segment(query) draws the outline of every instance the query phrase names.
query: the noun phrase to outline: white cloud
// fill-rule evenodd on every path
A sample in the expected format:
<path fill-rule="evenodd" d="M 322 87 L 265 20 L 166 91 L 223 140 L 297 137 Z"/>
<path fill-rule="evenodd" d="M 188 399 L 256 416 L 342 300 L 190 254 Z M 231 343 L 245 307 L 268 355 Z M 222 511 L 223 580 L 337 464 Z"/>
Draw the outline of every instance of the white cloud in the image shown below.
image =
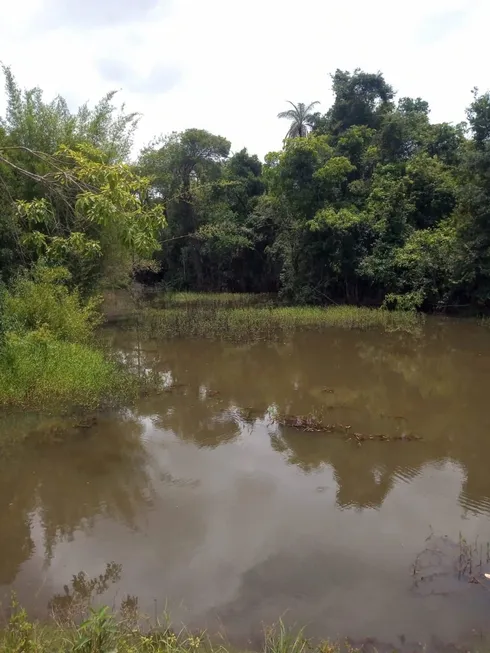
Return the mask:
<path fill-rule="evenodd" d="M 144 143 L 158 133 L 200 126 L 230 138 L 235 150 L 245 146 L 261 155 L 280 146 L 287 125 L 275 117 L 285 106 L 285 100 L 304 101 L 320 100 L 324 111 L 332 101 L 329 76 L 336 68 L 381 71 L 400 95 L 420 96 L 430 102 L 432 120 L 463 121 L 465 107 L 469 104 L 473 85 L 485 90 L 490 86 L 487 74 L 486 32 L 490 17 L 490 4 L 485 0 L 413 0 L 412 4 L 391 0 L 353 0 L 348 4 L 316 0 L 304 0 L 299 4 L 290 0 L 172 0 L 105 1 L 27 0 L 13 5 L 0 29 L 0 59 L 11 66 L 21 86 L 41 85 L 48 96 L 61 92 L 72 104 L 97 99 L 108 90 L 119 86 L 129 109 L 143 112 L 138 142 Z"/>
<path fill-rule="evenodd" d="M 146 19 L 153 11 L 158 10 L 159 6 L 164 6 L 161 0 L 105 0 L 101 2 L 97 0 L 49 0 L 45 0 L 37 17 L 42 27 L 72 27 L 76 29 L 116 25 Z M 163 0 L 167 3 L 171 0 Z"/>
<path fill-rule="evenodd" d="M 142 73 L 134 69 L 131 61 L 124 62 L 118 59 L 104 58 L 97 61 L 97 69 L 102 78 L 110 82 L 117 84 L 121 84 L 126 91 L 151 95 L 165 93 L 177 85 L 181 78 L 181 71 L 175 66 L 169 66 L 159 63 L 149 70 Z"/>

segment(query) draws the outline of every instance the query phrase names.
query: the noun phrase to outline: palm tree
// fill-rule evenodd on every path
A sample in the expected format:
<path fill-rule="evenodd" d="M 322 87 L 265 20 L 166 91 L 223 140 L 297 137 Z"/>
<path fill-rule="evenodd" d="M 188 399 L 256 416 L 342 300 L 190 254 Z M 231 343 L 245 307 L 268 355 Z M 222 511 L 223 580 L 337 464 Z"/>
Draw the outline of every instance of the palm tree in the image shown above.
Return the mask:
<path fill-rule="evenodd" d="M 302 137 L 306 136 L 309 130 L 312 126 L 313 118 L 312 108 L 320 103 L 317 101 L 311 103 L 307 106 L 303 103 L 298 103 L 298 106 L 289 101 L 293 108 L 279 113 L 277 118 L 285 118 L 291 121 L 290 127 L 286 135 L 286 138 Z"/>

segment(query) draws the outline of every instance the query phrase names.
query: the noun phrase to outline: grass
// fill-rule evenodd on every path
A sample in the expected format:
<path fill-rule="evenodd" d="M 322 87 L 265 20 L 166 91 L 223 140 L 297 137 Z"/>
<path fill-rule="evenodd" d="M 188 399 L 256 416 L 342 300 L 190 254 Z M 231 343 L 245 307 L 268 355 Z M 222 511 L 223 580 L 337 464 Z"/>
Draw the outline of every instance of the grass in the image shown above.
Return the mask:
<path fill-rule="evenodd" d="M 398 330 L 412 332 L 420 326 L 423 318 L 415 313 L 349 306 L 339 306 L 327 308 L 315 307 L 263 307 L 251 306 L 231 308 L 187 304 L 180 307 L 172 307 L 164 309 L 147 308 L 139 315 L 143 329 L 149 337 L 170 338 L 200 338 L 227 339 L 237 341 L 272 340 L 282 338 L 299 330 L 325 331 L 333 327 L 348 329 L 380 329 L 386 331 Z"/>
<path fill-rule="evenodd" d="M 176 653 L 236 653 L 236 649 L 230 647 L 220 638 L 218 643 L 213 643 L 206 633 L 192 633 L 184 629 L 176 631 L 166 624 L 143 628 L 137 625 L 134 617 L 117 619 L 106 607 L 96 610 L 91 610 L 86 620 L 80 624 L 72 623 L 48 623 L 30 622 L 25 611 L 14 604 L 11 619 L 0 632 L 0 653 Z M 324 641 L 315 643 L 305 638 L 303 631 L 290 631 L 281 622 L 265 631 L 261 650 L 265 653 L 336 653 L 340 651 L 340 645 Z"/>
<path fill-rule="evenodd" d="M 272 305 L 274 301 L 274 296 L 266 294 L 238 293 L 210 293 L 188 292 L 169 292 L 157 295 L 154 301 L 154 305 L 161 308 L 190 307 L 225 308 L 232 308 L 254 306 Z"/>
<path fill-rule="evenodd" d="M 0 408 L 58 409 L 77 406 L 87 408 L 91 408 L 125 401 L 137 392 L 137 380 L 116 363 L 108 358 L 103 351 L 85 344 L 69 342 L 55 339 L 40 331 L 33 331 L 20 334 L 8 334 L 0 351 Z"/>
<path fill-rule="evenodd" d="M 70 275 L 64 268 L 50 268 L 40 264 L 13 281 L 9 289 L 0 289 L 0 409 L 54 410 L 63 412 L 69 408 L 83 408 L 92 409 L 102 406 L 124 403 L 136 395 L 142 381 L 114 360 L 97 345 L 95 329 L 101 322 L 99 297 L 83 298 L 77 290 L 69 286 Z"/>

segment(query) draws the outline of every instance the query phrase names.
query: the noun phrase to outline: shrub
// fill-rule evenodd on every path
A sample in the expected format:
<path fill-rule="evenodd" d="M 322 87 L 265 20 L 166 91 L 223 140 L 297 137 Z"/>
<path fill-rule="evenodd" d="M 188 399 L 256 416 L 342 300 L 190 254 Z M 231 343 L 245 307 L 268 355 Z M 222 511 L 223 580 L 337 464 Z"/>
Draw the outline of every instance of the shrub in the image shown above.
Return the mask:
<path fill-rule="evenodd" d="M 51 408 L 61 409 L 77 406 L 94 408 L 102 404 L 112 404 L 126 399 L 135 392 L 138 380 L 93 345 L 94 328 L 100 323 L 99 302 L 97 298 L 84 300 L 76 289 L 70 289 L 67 284 L 70 280 L 70 274 L 63 268 L 50 268 L 39 265 L 31 273 L 18 278 L 9 290 L 2 289 L 0 302 L 0 407 L 21 407 L 30 409 Z"/>
<path fill-rule="evenodd" d="M 90 298 L 84 302 L 76 289 L 69 289 L 67 284 L 70 280 L 70 275 L 66 269 L 37 266 L 31 274 L 20 277 L 13 285 L 10 291 L 3 291 L 3 310 L 5 317 L 4 330 L 17 332 L 41 329 L 48 329 L 56 338 L 72 342 L 87 342 L 93 334 L 95 328 L 101 321 L 99 310 L 101 300 L 97 298 Z"/>

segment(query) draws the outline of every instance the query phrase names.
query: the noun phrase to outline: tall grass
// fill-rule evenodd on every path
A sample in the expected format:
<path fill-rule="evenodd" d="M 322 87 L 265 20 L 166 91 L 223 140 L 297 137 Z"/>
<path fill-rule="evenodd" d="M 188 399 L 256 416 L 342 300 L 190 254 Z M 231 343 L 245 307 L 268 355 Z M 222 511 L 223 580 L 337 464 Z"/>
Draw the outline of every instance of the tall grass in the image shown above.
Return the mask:
<path fill-rule="evenodd" d="M 412 312 L 393 312 L 383 309 L 362 308 L 350 306 L 342 306 L 326 308 L 316 307 L 269 307 L 212 308 L 200 306 L 186 306 L 180 308 L 156 309 L 146 309 L 140 315 L 142 327 L 148 336 L 163 338 L 180 338 L 184 337 L 199 338 L 226 339 L 239 341 L 272 340 L 280 338 L 299 330 L 324 331 L 333 327 L 348 329 L 381 329 L 385 331 L 403 330 L 410 333 L 420 327 L 423 318 Z"/>
<path fill-rule="evenodd" d="M 77 290 L 69 287 L 69 276 L 66 270 L 59 268 L 49 268 L 39 265 L 30 273 L 19 278 L 9 290 L 3 290 L 0 295 L 0 408 L 53 409 L 64 409 L 70 406 L 93 408 L 102 404 L 114 404 L 136 393 L 136 379 L 109 358 L 97 345 L 95 339 L 95 329 L 100 321 L 97 298 L 82 299 Z"/>
<path fill-rule="evenodd" d="M 61 409 L 71 406 L 94 408 L 100 405 L 113 404 L 126 400 L 137 393 L 136 379 L 109 358 L 100 350 L 81 343 L 75 343 L 54 339 L 49 333 L 39 330 L 21 334 L 9 333 L 0 352 L 0 408 Z"/>
<path fill-rule="evenodd" d="M 86 620 L 78 625 L 74 622 L 64 624 L 31 622 L 28 618 L 26 612 L 15 606 L 8 624 L 0 631 L 0 653 L 176 653 L 237 653 L 237 649 L 227 646 L 222 638 L 215 638 L 220 643 L 216 643 L 205 633 L 192 633 L 184 628 L 178 631 L 173 629 L 166 623 L 145 628 L 139 627 L 133 618 L 126 620 L 117 618 L 105 607 L 98 610 L 91 610 Z M 302 629 L 298 632 L 287 629 L 281 621 L 275 626 L 266 630 L 261 649 L 262 653 L 340 653 L 341 645 L 327 641 L 314 642 L 305 638 Z M 350 652 L 354 653 L 354 649 L 349 647 Z"/>
<path fill-rule="evenodd" d="M 274 296 L 267 294 L 237 293 L 210 293 L 188 292 L 168 292 L 161 294 L 157 294 L 153 302 L 153 306 L 162 308 L 185 307 L 230 308 L 270 305 L 274 304 Z"/>

